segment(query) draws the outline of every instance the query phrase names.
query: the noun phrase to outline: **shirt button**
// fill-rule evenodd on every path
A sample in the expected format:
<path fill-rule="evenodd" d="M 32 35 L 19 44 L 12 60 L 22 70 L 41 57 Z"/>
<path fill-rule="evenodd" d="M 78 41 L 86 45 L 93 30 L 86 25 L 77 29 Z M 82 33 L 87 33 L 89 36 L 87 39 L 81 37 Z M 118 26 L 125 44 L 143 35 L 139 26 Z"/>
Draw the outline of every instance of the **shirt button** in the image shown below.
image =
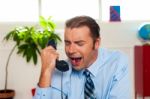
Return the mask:
<path fill-rule="evenodd" d="M 45 96 L 45 94 L 42 95 Z"/>

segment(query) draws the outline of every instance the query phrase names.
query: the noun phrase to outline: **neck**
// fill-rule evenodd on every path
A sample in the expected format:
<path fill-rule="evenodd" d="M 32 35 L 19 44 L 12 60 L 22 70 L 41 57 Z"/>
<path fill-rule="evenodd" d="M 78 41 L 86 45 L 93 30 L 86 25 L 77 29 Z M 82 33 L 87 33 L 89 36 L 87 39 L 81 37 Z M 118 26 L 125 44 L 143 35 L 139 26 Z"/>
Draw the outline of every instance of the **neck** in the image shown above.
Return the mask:
<path fill-rule="evenodd" d="M 90 62 L 87 68 L 93 64 L 97 59 L 98 57 L 98 50 L 95 50 L 93 53 L 92 61 Z"/>

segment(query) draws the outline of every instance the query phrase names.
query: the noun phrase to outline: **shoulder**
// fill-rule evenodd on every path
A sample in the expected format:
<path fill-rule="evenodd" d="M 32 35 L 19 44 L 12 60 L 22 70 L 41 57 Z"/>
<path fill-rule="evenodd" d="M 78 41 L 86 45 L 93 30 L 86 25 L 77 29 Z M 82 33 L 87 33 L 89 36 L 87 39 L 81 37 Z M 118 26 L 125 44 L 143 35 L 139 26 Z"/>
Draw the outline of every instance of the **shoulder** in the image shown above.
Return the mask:
<path fill-rule="evenodd" d="M 109 61 L 107 60 L 112 61 L 110 60 L 115 61 L 121 62 L 126 61 L 127 63 L 128 59 L 128 56 L 123 52 L 119 50 L 115 50 L 104 48 L 100 48 L 99 51 L 99 57 L 102 57 L 100 58 L 106 61 Z"/>
<path fill-rule="evenodd" d="M 128 71 L 128 64 L 129 66 L 128 60 L 128 56 L 123 52 L 119 50 L 113 50 L 104 48 L 100 48 L 99 53 L 100 55 L 99 56 L 102 63 L 103 61 L 102 67 L 103 67 L 108 70 L 109 68 L 109 72 L 110 71 L 115 75 L 117 75 L 121 73 L 127 73 Z"/>

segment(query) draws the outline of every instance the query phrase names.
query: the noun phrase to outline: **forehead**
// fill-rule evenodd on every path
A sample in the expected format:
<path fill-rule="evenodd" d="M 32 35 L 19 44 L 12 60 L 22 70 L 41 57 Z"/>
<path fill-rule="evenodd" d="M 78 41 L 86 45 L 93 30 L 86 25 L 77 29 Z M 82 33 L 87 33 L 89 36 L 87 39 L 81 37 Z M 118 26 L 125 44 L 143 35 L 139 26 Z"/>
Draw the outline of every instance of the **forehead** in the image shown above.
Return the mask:
<path fill-rule="evenodd" d="M 83 38 L 87 37 L 85 38 L 90 37 L 91 37 L 90 34 L 90 29 L 86 26 L 81 26 L 83 27 L 73 28 L 65 28 L 65 35 L 64 33 L 65 39 L 74 39 L 77 38 L 75 39 L 79 38 L 77 39 Z"/>

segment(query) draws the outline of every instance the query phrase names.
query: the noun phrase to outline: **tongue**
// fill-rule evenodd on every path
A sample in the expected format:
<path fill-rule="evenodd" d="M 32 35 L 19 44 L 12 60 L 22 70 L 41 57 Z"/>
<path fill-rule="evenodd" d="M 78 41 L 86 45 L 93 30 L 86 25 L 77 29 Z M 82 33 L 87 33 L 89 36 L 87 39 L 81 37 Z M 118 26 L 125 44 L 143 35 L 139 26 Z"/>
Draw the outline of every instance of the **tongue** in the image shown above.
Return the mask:
<path fill-rule="evenodd" d="M 73 59 L 72 62 L 72 64 L 77 66 L 78 64 L 79 66 L 80 60 L 81 59 Z"/>

